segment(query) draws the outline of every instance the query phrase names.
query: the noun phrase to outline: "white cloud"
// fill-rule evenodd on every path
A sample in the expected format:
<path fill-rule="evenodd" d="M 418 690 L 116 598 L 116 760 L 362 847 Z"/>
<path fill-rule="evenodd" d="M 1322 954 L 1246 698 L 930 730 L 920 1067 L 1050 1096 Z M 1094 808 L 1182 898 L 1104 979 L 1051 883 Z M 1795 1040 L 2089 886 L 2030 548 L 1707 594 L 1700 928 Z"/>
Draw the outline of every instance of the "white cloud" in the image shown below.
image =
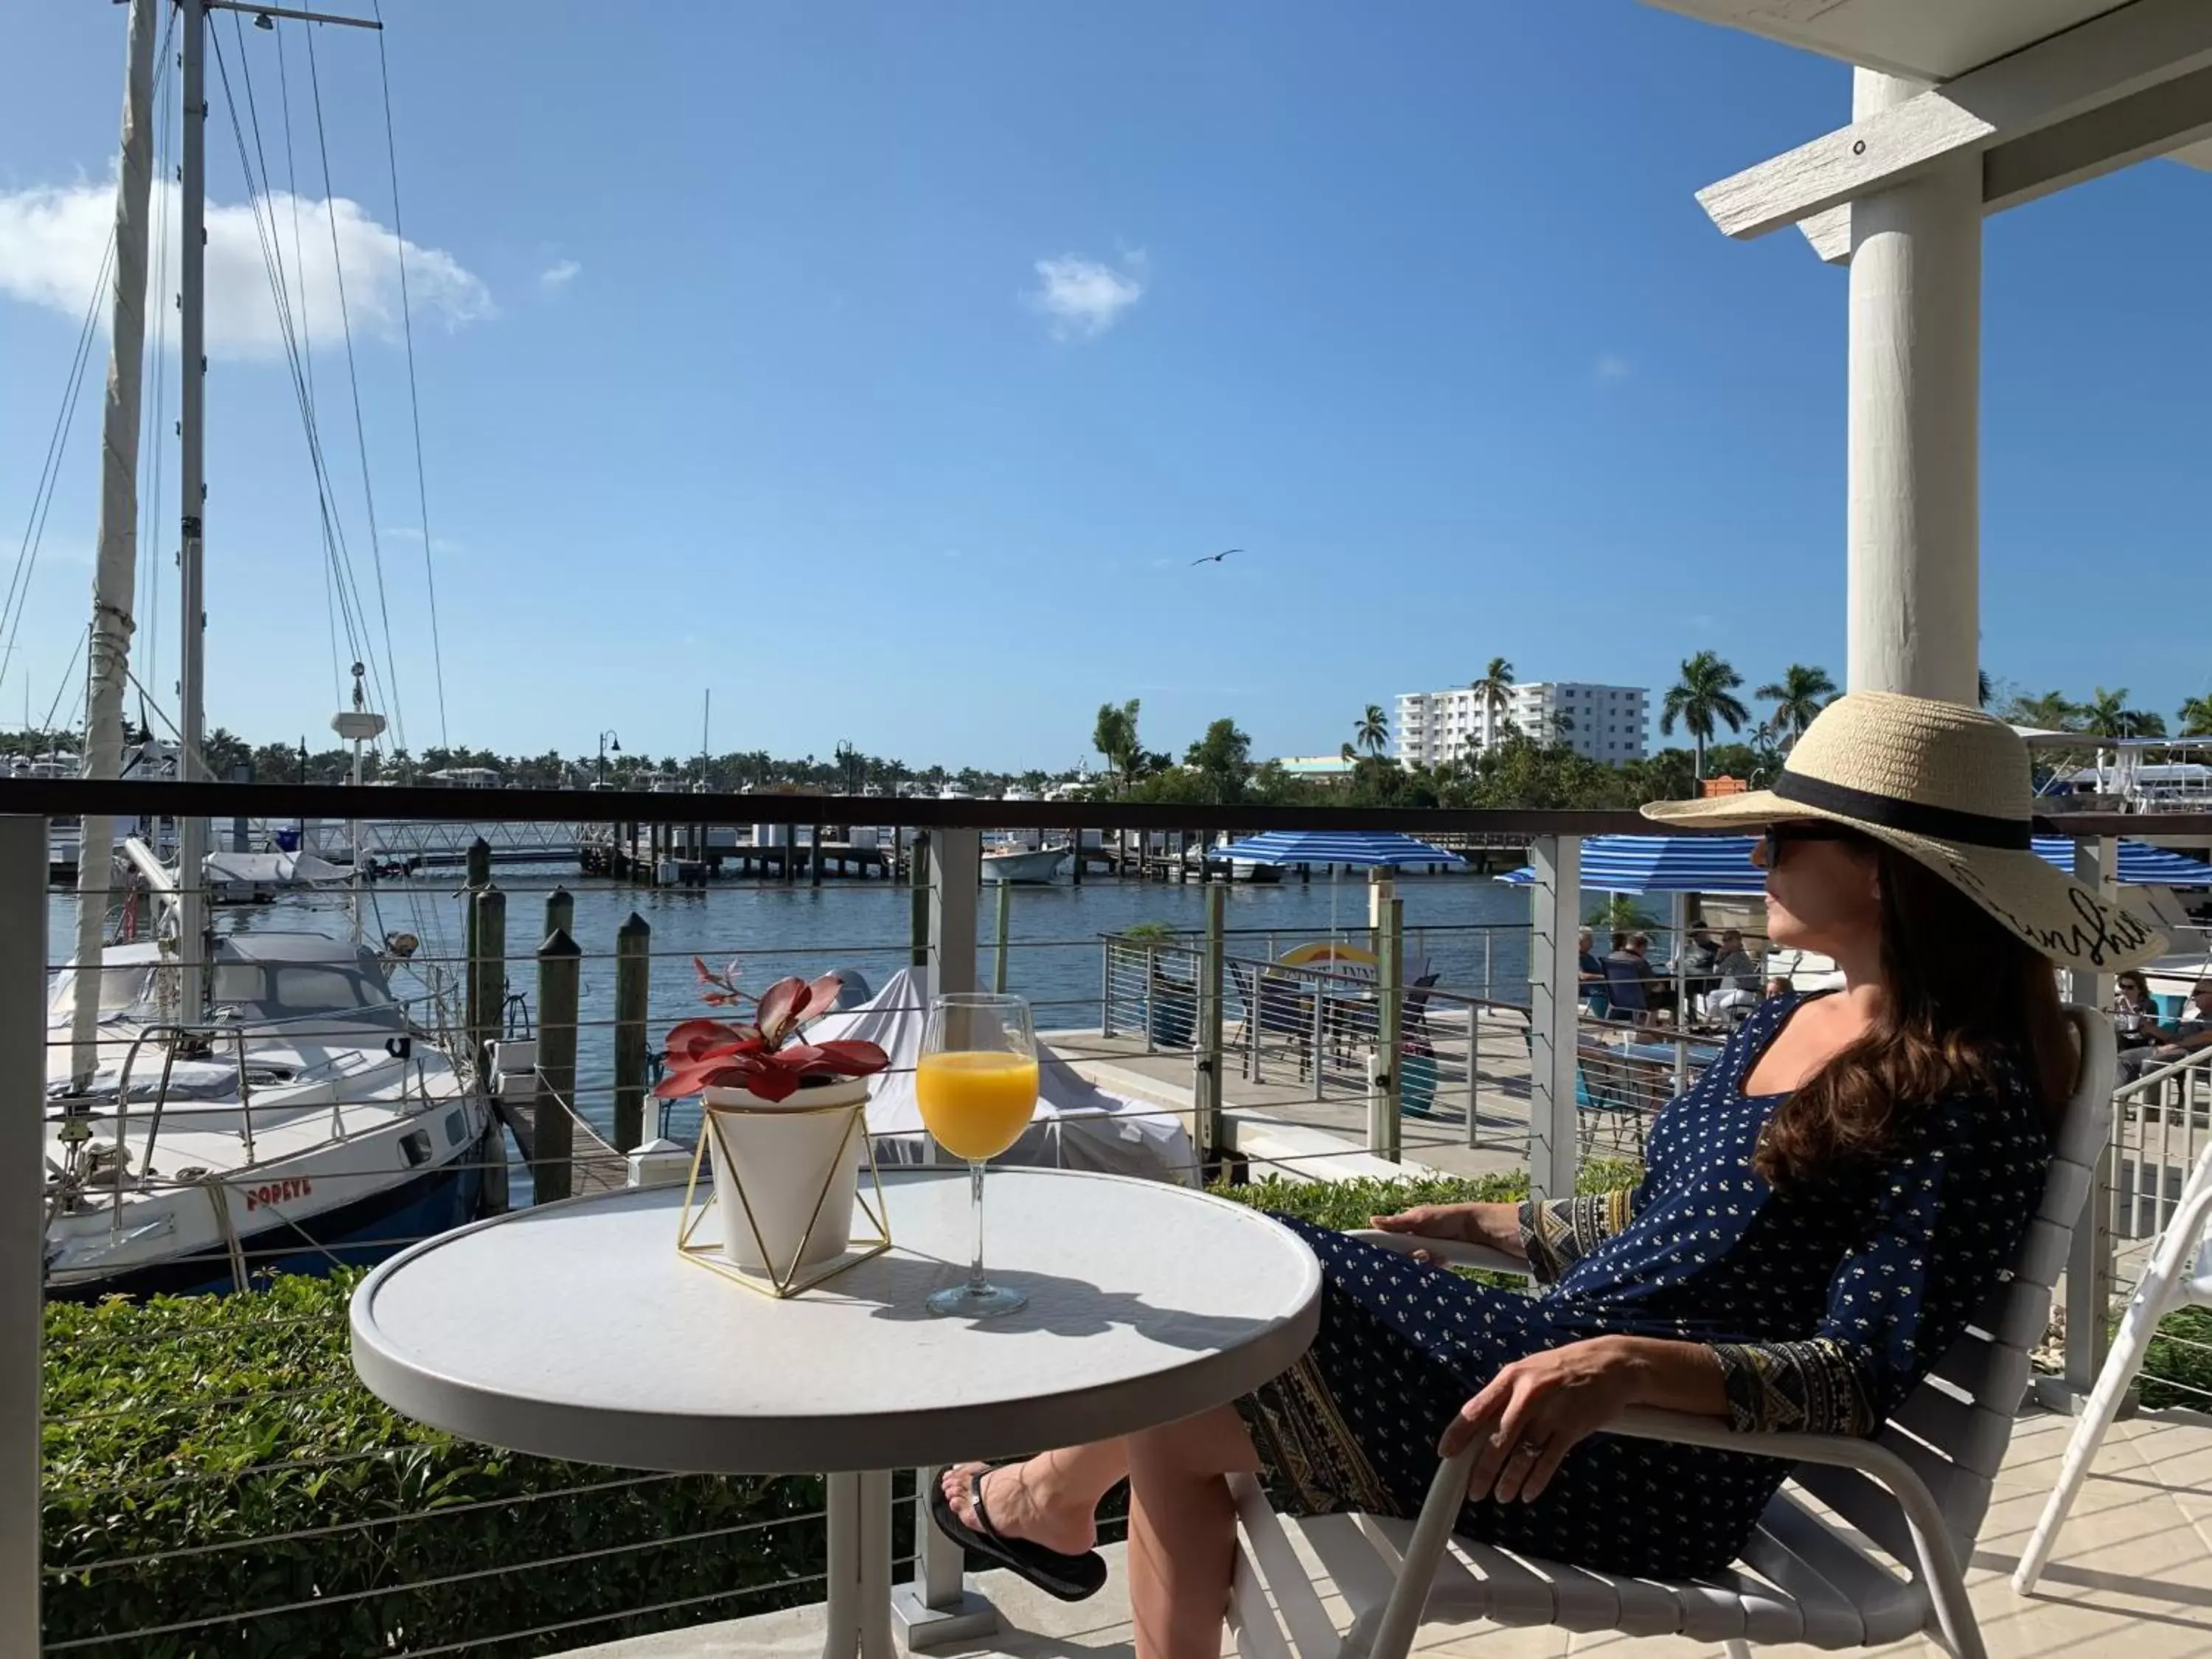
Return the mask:
<path fill-rule="evenodd" d="M 1034 268 L 1042 285 L 1026 296 L 1036 309 L 1052 319 L 1052 332 L 1057 339 L 1088 339 L 1103 333 L 1141 298 L 1146 286 L 1139 275 L 1146 267 L 1146 255 L 1141 250 L 1121 254 L 1122 269 L 1071 253 L 1036 261 Z"/>
<path fill-rule="evenodd" d="M 580 273 L 582 267 L 578 261 L 569 258 L 562 258 L 539 273 L 538 280 L 540 286 L 550 291 L 565 288 Z"/>
<path fill-rule="evenodd" d="M 1596 358 L 1593 371 L 1595 378 L 1601 382 L 1617 382 L 1627 377 L 1630 373 L 1630 366 L 1626 359 L 1607 353 Z"/>
<path fill-rule="evenodd" d="M 424 538 L 421 526 L 404 525 L 380 526 L 382 536 L 421 545 Z M 442 536 L 431 538 L 431 551 L 437 554 L 459 553 L 465 550 L 460 543 Z"/>
<path fill-rule="evenodd" d="M 340 198 L 325 202 L 278 192 L 262 202 L 264 226 L 272 221 L 289 286 L 294 325 L 318 345 L 340 339 L 339 270 L 355 335 L 396 340 L 401 337 L 400 263 L 405 261 L 408 297 L 418 324 L 437 320 L 450 328 L 495 315 L 491 296 L 483 283 L 446 252 L 402 240 L 356 203 Z M 112 224 L 114 186 L 89 182 L 0 192 L 0 295 L 80 318 L 86 308 Z M 210 202 L 206 212 L 206 341 L 211 357 L 264 358 L 281 355 L 283 337 L 252 208 Z M 162 252 L 163 269 L 147 299 L 149 320 L 169 304 L 178 287 L 178 185 L 158 180 L 152 222 L 173 228 Z M 292 235 L 297 208 L 297 260 Z"/>

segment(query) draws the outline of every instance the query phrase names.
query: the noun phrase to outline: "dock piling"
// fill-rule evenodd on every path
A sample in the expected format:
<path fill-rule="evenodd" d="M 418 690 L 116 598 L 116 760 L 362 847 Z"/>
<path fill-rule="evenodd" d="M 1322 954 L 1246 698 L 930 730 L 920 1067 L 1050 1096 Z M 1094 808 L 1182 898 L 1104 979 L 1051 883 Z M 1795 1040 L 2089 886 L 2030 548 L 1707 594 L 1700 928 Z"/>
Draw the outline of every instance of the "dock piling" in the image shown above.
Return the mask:
<path fill-rule="evenodd" d="M 468 986 L 466 998 L 469 1053 L 479 1079 L 489 1078 L 488 1045 L 501 1035 L 506 991 L 506 894 L 495 885 L 486 884 L 471 894 L 469 917 Z"/>
<path fill-rule="evenodd" d="M 647 1065 L 647 1017 L 649 1006 L 651 924 L 634 911 L 617 931 L 615 975 L 614 1083 L 613 1127 L 615 1149 L 626 1154 L 643 1142 Z"/>
<path fill-rule="evenodd" d="M 533 1108 L 533 1204 L 549 1203 L 573 1195 L 574 1124 L 571 1115 L 575 1091 L 581 951 L 564 929 L 548 935 L 538 951 L 538 1036 L 537 1088 Z"/>

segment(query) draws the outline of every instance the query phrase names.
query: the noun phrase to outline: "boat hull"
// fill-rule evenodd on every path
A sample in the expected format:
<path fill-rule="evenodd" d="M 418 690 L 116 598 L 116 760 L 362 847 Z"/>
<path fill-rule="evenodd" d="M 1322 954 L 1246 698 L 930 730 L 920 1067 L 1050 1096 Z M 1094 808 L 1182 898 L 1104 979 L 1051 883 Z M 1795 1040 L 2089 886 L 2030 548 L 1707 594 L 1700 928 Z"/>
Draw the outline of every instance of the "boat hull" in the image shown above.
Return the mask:
<path fill-rule="evenodd" d="M 985 880 L 1030 884 L 1043 884 L 1054 882 L 1067 862 L 1071 853 L 1066 847 L 1032 851 L 987 854 L 982 858 L 982 874 Z"/>
<path fill-rule="evenodd" d="M 390 1256 L 406 1245 L 477 1219 L 483 1207 L 487 1162 L 504 1150 L 495 1126 L 466 1155 L 313 1217 L 308 1231 L 289 1223 L 241 1234 L 240 1243 L 250 1279 L 282 1272 L 321 1277 L 337 1267 L 369 1265 Z M 218 1249 L 167 1258 L 106 1274 L 49 1284 L 50 1300 L 89 1301 L 112 1295 L 227 1293 L 238 1289 L 227 1252 Z"/>

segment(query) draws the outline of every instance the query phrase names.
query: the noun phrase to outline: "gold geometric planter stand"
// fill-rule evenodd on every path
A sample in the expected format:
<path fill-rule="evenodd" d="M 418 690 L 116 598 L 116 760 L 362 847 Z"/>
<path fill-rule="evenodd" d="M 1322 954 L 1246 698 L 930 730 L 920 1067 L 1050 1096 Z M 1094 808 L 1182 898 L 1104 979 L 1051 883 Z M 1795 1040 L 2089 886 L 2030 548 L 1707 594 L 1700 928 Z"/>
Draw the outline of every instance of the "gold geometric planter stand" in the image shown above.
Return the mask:
<path fill-rule="evenodd" d="M 780 1300 L 795 1296 L 890 1249 L 891 1243 L 879 1173 L 865 1125 L 866 1101 L 812 1107 L 716 1105 L 703 1110 L 702 1130 L 687 1182 L 676 1247 L 681 1256 L 758 1292 Z M 843 1113 L 847 1121 L 827 1176 L 787 1267 L 778 1269 L 762 1236 L 732 1150 L 717 1120 L 723 1115 L 788 1117 Z M 845 1152 L 856 1134 L 860 1137 L 866 1159 L 866 1179 L 855 1195 L 861 1213 L 874 1227 L 873 1233 L 854 1236 L 842 1255 L 801 1272 L 799 1265 L 844 1165 Z M 741 1268 L 720 1256 L 721 1242 L 698 1243 L 694 1236 L 709 1212 L 720 1208 L 725 1230 L 733 1216 L 717 1181 L 703 1205 L 697 1201 L 696 1188 L 710 1133 L 717 1138 L 723 1153 L 720 1166 L 729 1172 L 737 1203 L 734 1214 L 750 1231 L 769 1272 L 766 1278 Z"/>

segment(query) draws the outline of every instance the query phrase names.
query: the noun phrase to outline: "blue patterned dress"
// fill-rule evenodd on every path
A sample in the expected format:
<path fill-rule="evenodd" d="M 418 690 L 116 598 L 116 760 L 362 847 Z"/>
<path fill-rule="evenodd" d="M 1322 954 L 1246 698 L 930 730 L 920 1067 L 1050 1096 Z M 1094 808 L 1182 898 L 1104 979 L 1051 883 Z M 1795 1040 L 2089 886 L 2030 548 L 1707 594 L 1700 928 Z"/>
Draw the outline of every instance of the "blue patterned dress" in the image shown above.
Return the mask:
<path fill-rule="evenodd" d="M 1948 1100 L 1913 1114 L 1887 1165 L 1773 1188 L 1751 1166 L 1761 1129 L 1784 1096 L 1745 1096 L 1743 1079 L 1802 999 L 1785 995 L 1761 1005 L 1690 1089 L 1662 1112 L 1651 1133 L 1645 1178 L 1633 1191 L 1523 1206 L 1523 1237 L 1543 1293 L 1492 1289 L 1327 1230 L 1285 1218 L 1313 1247 L 1325 1270 L 1323 1314 L 1315 1345 L 1294 1369 L 1243 1403 L 1272 1497 L 1285 1512 L 1417 1514 L 1438 1462 L 1434 1443 L 1447 1420 L 1504 1364 L 1531 1353 L 1611 1332 L 1703 1343 L 1713 1347 L 1737 1429 L 1870 1434 L 1942 1355 L 2005 1270 L 2039 1202 L 2051 1151 L 2040 1110 L 2022 1074 L 2010 1071 L 1995 1095 Z M 1788 1468 L 1775 1459 L 1599 1435 L 1577 1446 L 1534 1504 L 1469 1503 L 1458 1527 L 1468 1536 L 1593 1569 L 1639 1576 L 1692 1577 L 1719 1570 L 1737 1556 Z"/>

